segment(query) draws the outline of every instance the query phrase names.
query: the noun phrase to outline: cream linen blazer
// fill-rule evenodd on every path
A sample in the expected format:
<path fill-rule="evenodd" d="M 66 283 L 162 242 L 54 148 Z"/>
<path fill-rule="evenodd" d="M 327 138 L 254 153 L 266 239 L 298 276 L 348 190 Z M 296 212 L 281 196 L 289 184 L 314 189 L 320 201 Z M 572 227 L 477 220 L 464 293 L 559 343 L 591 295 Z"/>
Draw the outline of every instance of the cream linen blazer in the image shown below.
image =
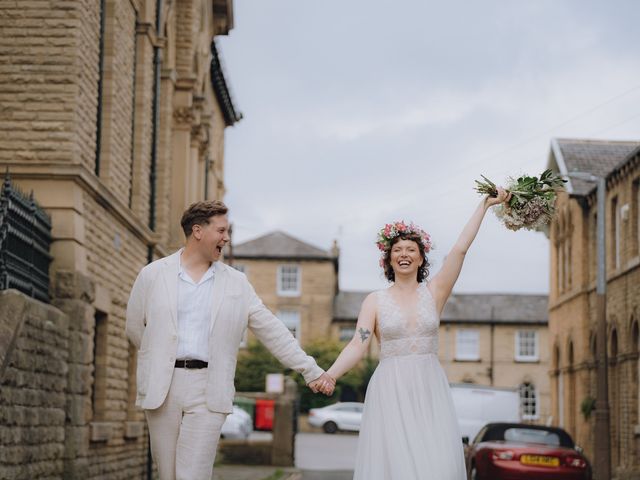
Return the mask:
<path fill-rule="evenodd" d="M 244 274 L 220 262 L 214 264 L 214 279 L 211 293 L 213 297 L 209 335 L 208 381 L 206 391 L 206 406 L 213 412 L 230 413 L 235 392 L 234 381 L 238 349 L 246 328 L 250 328 L 256 336 L 283 365 L 302 374 L 308 383 L 320 377 L 323 372 L 312 357 L 306 355 L 285 325 L 265 307 Z M 134 283 L 127 306 L 126 319 L 126 333 L 131 342 L 138 348 L 137 365 L 137 394 L 136 405 L 146 409 L 155 409 L 163 404 L 171 383 L 176 357 L 178 339 L 177 330 L 177 295 L 180 251 L 153 262 L 143 268 Z"/>

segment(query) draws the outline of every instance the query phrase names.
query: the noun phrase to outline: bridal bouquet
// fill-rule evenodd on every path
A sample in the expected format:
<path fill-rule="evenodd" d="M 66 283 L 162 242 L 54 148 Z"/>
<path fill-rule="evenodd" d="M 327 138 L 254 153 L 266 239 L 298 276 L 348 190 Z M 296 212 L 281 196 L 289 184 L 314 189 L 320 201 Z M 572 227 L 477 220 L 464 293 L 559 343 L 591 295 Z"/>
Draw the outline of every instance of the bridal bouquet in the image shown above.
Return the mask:
<path fill-rule="evenodd" d="M 548 224 L 553 215 L 555 201 L 558 191 L 562 190 L 565 180 L 550 170 L 546 170 L 538 177 L 524 175 L 516 179 L 510 178 L 505 189 L 513 195 L 507 204 L 503 203 L 495 207 L 494 212 L 507 228 L 514 231 L 524 228 L 528 230 L 536 230 Z M 477 185 L 475 189 L 478 193 L 493 196 L 497 196 L 497 186 L 491 181 L 481 174 L 484 181 L 475 181 Z"/>

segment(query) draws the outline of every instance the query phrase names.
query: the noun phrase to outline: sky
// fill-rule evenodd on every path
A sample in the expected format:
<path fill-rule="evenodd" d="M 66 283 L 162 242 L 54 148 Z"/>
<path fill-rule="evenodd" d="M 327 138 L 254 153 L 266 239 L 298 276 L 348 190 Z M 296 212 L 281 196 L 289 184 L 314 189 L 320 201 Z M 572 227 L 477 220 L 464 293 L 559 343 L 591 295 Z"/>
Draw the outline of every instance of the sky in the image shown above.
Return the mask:
<path fill-rule="evenodd" d="M 587 138 L 640 140 L 640 28 L 640 1 L 541 0 L 531 1 L 496 0 L 470 1 L 362 0 L 312 2 L 299 0 L 234 0 L 234 30 L 217 40 L 234 101 L 244 118 L 225 133 L 225 182 L 236 244 L 279 229 L 325 250 L 337 239 L 340 249 L 340 289 L 345 290 L 374 290 L 387 285 L 378 266 L 377 231 L 386 223 L 397 220 L 414 221 L 430 233 L 436 247 L 429 256 L 433 275 L 482 198 L 472 189 L 482 173 L 499 184 L 524 173 L 538 175 L 546 168 L 551 138 Z M 489 211 L 469 252 L 454 293 L 549 293 L 549 241 L 542 232 L 508 231 Z"/>

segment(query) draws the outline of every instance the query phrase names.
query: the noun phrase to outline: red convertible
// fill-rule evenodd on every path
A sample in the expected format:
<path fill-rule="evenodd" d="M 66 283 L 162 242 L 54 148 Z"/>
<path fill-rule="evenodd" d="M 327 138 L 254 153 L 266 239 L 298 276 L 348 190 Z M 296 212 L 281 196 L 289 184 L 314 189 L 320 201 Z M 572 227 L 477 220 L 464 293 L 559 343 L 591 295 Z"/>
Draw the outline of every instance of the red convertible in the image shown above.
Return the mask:
<path fill-rule="evenodd" d="M 565 430 L 559 428 L 515 423 L 490 423 L 483 427 L 466 450 L 467 477 L 471 480 L 592 480 L 591 465 Z"/>

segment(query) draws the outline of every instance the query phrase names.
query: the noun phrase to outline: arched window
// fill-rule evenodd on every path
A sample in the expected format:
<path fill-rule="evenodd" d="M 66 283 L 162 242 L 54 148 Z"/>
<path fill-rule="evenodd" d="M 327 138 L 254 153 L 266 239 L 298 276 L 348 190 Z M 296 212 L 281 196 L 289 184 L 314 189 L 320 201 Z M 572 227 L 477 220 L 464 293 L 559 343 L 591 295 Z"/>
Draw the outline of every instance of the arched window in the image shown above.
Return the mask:
<path fill-rule="evenodd" d="M 538 418 L 538 408 L 537 395 L 535 387 L 531 382 L 524 382 L 519 386 L 519 390 L 522 414 L 523 420 L 534 420 Z"/>

